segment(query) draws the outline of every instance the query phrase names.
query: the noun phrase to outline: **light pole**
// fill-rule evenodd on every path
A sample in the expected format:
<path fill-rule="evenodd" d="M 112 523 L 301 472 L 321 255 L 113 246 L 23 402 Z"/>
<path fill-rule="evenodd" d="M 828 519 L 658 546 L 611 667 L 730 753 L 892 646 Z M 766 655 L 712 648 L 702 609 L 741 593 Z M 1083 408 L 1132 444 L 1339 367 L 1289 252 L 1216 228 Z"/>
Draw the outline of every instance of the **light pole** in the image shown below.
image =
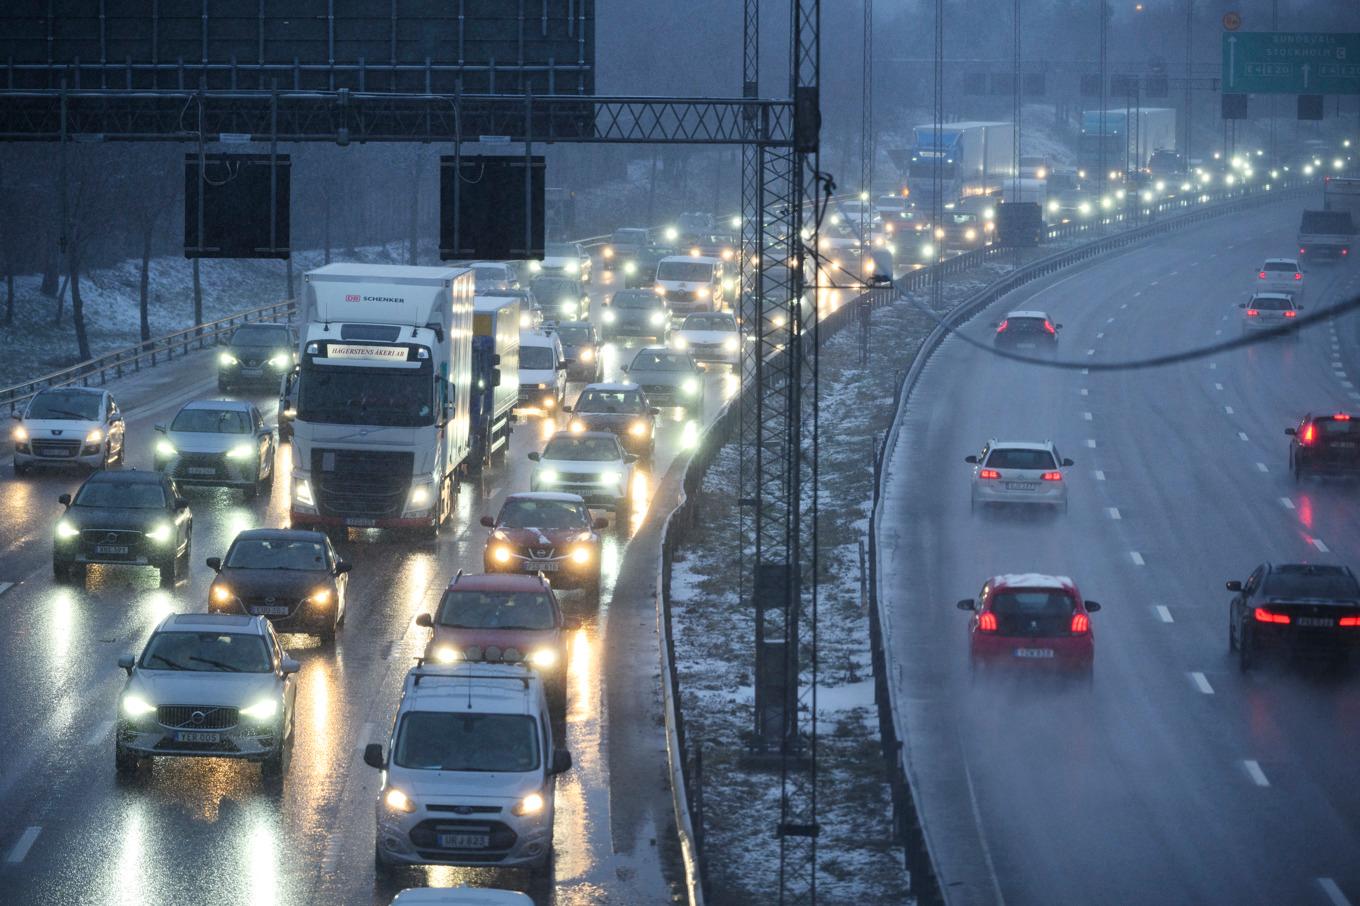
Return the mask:
<path fill-rule="evenodd" d="M 1191 163 L 1192 109 L 1192 48 L 1193 0 L 1186 0 L 1185 59 L 1185 81 L 1183 110 L 1183 118 L 1185 122 L 1185 135 L 1183 153 L 1188 174 Z"/>

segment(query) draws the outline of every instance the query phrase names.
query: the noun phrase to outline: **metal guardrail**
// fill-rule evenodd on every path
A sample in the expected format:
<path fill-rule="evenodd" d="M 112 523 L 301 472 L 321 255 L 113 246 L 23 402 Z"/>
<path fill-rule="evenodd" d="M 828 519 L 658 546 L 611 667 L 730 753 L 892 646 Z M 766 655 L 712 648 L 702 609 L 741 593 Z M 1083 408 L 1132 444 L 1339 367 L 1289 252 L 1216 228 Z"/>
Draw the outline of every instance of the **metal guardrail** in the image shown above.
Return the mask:
<path fill-rule="evenodd" d="M 108 382 L 156 365 L 220 343 L 222 338 L 241 324 L 257 321 L 291 321 L 296 309 L 295 300 L 287 300 L 234 314 L 224 318 L 136 344 L 35 379 L 0 390 L 0 405 L 6 405 L 12 414 L 37 393 L 47 389 L 76 384 L 83 386 L 104 386 Z"/>
<path fill-rule="evenodd" d="M 1216 203 L 1199 203 L 1174 216 L 1102 238 L 1053 254 L 1014 271 L 952 308 L 922 342 L 895 393 L 893 420 L 875 454 L 873 499 L 869 527 L 869 568 L 870 642 L 882 747 L 888 765 L 896 826 L 905 850 L 906 866 L 912 877 L 912 892 L 921 906 L 937 906 L 948 903 L 948 888 L 938 880 L 930 838 L 920 818 L 916 794 L 904 755 L 903 732 L 898 726 L 895 688 L 888 678 L 885 638 L 889 628 L 879 604 L 879 555 L 877 542 L 886 458 L 895 443 L 910 394 L 929 359 L 953 329 L 1011 291 L 1057 271 L 1124 248 L 1147 239 L 1213 218 L 1267 203 L 1284 194 L 1293 194 L 1316 186 L 1316 180 L 1275 182 L 1272 188 L 1232 192 L 1215 199 Z"/>

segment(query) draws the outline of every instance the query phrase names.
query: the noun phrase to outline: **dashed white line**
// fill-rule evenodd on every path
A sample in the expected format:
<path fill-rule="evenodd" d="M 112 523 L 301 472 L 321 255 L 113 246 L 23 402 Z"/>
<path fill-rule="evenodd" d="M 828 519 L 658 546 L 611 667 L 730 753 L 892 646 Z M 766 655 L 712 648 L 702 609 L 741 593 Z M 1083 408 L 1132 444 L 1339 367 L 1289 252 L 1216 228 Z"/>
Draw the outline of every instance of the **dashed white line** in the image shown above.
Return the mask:
<path fill-rule="evenodd" d="M 1217 368 L 1217 363 L 1215 362 L 1211 362 L 1207 365 L 1210 370 L 1216 370 Z"/>
<path fill-rule="evenodd" d="M 1165 623 L 1173 623 L 1174 621 L 1171 613 L 1168 607 L 1164 605 L 1156 605 L 1154 609 L 1161 621 Z"/>
<path fill-rule="evenodd" d="M 1257 470 L 1263 473 L 1268 472 L 1268 468 L 1265 464 L 1261 462 L 1257 462 L 1256 464 Z"/>
<path fill-rule="evenodd" d="M 0 582 L 0 595 L 2 595 L 14 586 L 14 583 L 10 582 Z"/>
<path fill-rule="evenodd" d="M 1354 384 L 1349 380 L 1340 380 L 1340 385 L 1349 390 L 1350 389 L 1354 389 Z"/>
<path fill-rule="evenodd" d="M 1180 271 L 1176 270 L 1171 271 L 1168 276 L 1175 276 L 1179 275 Z"/>
<path fill-rule="evenodd" d="M 1295 505 L 1291 499 L 1287 497 L 1282 497 L 1278 499 L 1283 507 L 1291 510 L 1295 509 Z"/>
<path fill-rule="evenodd" d="M 1245 442 L 1249 440 L 1247 433 L 1239 431 L 1238 434 L 1239 439 Z"/>
<path fill-rule="evenodd" d="M 1089 372 L 1089 368 L 1083 368 L 1081 372 L 1084 375 L 1089 375 L 1090 371 Z"/>
<path fill-rule="evenodd" d="M 17 864 L 23 861 L 41 832 L 41 826 L 28 826 L 9 853 L 6 860 L 10 864 Z"/>
<path fill-rule="evenodd" d="M 1087 447 L 1092 449 L 1096 448 L 1096 441 L 1093 439 L 1087 439 L 1086 443 Z"/>
<path fill-rule="evenodd" d="M 1097 339 L 1103 339 L 1105 335 L 1103 332 L 1098 332 L 1097 335 Z"/>
<path fill-rule="evenodd" d="M 1159 280 L 1153 280 L 1148 284 L 1151 286 L 1155 286 L 1159 284 Z"/>
<path fill-rule="evenodd" d="M 1229 415 L 1233 415 L 1234 411 L 1233 407 L 1229 406 L 1224 406 L 1225 414 Z"/>
<path fill-rule="evenodd" d="M 1093 474 L 1096 481 L 1106 481 L 1105 474 L 1102 470 L 1094 470 Z"/>
<path fill-rule="evenodd" d="M 1095 352 L 1094 348 L 1091 348 L 1087 350 L 1086 355 L 1090 356 L 1094 355 Z"/>
<path fill-rule="evenodd" d="M 1320 552 L 1329 554 L 1330 550 L 1324 542 L 1319 538 L 1310 538 L 1310 543 Z"/>
<path fill-rule="evenodd" d="M 1107 318 L 1106 324 L 1110 324 L 1114 322 L 1114 316 Z"/>
<path fill-rule="evenodd" d="M 1191 672 L 1189 675 L 1192 681 L 1200 692 L 1206 695 L 1210 695 L 1214 694 L 1214 690 L 1203 672 Z"/>
<path fill-rule="evenodd" d="M 1351 903 L 1333 879 L 1329 877 L 1318 877 L 1317 882 L 1333 906 L 1351 906 Z"/>
<path fill-rule="evenodd" d="M 1222 330 L 1220 329 L 1216 329 L 1215 331 L 1215 335 L 1220 335 L 1222 334 Z"/>
<path fill-rule="evenodd" d="M 1243 761 L 1244 768 L 1251 779 L 1258 787 L 1268 787 L 1270 784 L 1258 762 L 1255 760 L 1248 759 Z"/>
<path fill-rule="evenodd" d="M 1080 395 L 1085 396 L 1089 395 L 1089 388 L 1080 388 Z"/>
<path fill-rule="evenodd" d="M 1135 566 L 1144 566 L 1145 563 L 1144 559 L 1140 553 L 1136 551 L 1130 551 L 1130 557 Z"/>
<path fill-rule="evenodd" d="M 1214 386 L 1216 390 L 1221 391 L 1224 389 L 1224 385 L 1221 383 L 1215 382 Z"/>
<path fill-rule="evenodd" d="M 1083 416 L 1084 420 L 1089 421 L 1093 421 L 1093 414 L 1088 411 L 1084 411 Z"/>
<path fill-rule="evenodd" d="M 1110 519 L 1115 520 L 1121 520 L 1122 517 L 1117 507 L 1107 507 L 1106 512 Z"/>

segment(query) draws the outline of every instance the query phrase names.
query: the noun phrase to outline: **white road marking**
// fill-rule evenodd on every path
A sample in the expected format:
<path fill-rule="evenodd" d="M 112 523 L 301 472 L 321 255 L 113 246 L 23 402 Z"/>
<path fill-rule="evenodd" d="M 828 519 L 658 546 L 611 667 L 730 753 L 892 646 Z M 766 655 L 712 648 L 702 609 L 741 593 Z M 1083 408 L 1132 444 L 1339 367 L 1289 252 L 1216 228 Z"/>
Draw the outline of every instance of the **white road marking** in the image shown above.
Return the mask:
<path fill-rule="evenodd" d="M 1215 335 L 1220 335 L 1222 334 L 1222 330 L 1218 328 L 1215 332 Z"/>
<path fill-rule="evenodd" d="M 1164 605 L 1156 605 L 1154 609 L 1161 621 L 1165 623 L 1174 623 L 1170 609 Z"/>
<path fill-rule="evenodd" d="M 1215 362 L 1209 362 L 1208 366 L 1210 370 L 1216 370 L 1217 368 L 1217 363 Z"/>
<path fill-rule="evenodd" d="M 1268 472 L 1268 468 L 1265 464 L 1261 462 L 1257 462 L 1256 466 L 1260 472 L 1264 473 Z"/>
<path fill-rule="evenodd" d="M 1081 373 L 1084 375 L 1089 375 L 1089 368 L 1083 368 Z"/>
<path fill-rule="evenodd" d="M 1244 441 L 1248 441 L 1248 437 L 1245 432 L 1240 432 L 1239 430 L 1238 435 L 1240 440 Z"/>
<path fill-rule="evenodd" d="M 1101 470 L 1094 470 L 1094 476 L 1095 480 L 1100 481 L 1105 481 L 1105 473 Z"/>
<path fill-rule="evenodd" d="M 1328 877 L 1318 877 L 1317 882 L 1330 901 L 1335 906 L 1351 906 L 1351 903 L 1333 879 Z"/>
<path fill-rule="evenodd" d="M 1214 386 L 1216 390 L 1221 391 L 1225 388 L 1222 383 L 1215 382 Z"/>
<path fill-rule="evenodd" d="M 1098 332 L 1097 335 L 1097 339 L 1102 339 L 1106 335 L 1102 332 Z"/>
<path fill-rule="evenodd" d="M 1122 517 L 1117 507 L 1109 507 L 1105 509 L 1110 519 L 1115 520 L 1120 520 Z"/>
<path fill-rule="evenodd" d="M 1200 692 L 1206 695 L 1211 695 L 1215 692 L 1203 672 L 1191 672 L 1189 676 Z"/>
<path fill-rule="evenodd" d="M 1290 510 L 1294 509 L 1294 502 L 1287 497 L 1280 497 L 1280 506 L 1284 507 L 1286 510 Z"/>
<path fill-rule="evenodd" d="M 1084 420 L 1089 421 L 1093 421 L 1093 414 L 1088 411 L 1083 412 L 1083 416 Z"/>
<path fill-rule="evenodd" d="M 1155 286 L 1159 284 L 1159 280 L 1153 280 L 1148 284 L 1151 286 Z"/>
<path fill-rule="evenodd" d="M 1130 557 L 1135 566 L 1144 566 L 1145 563 L 1144 559 L 1140 553 L 1136 551 L 1130 551 Z"/>
<path fill-rule="evenodd" d="M 11 582 L 0 582 L 0 595 L 2 595 L 15 585 Z"/>
<path fill-rule="evenodd" d="M 1340 385 L 1348 389 L 1354 389 L 1354 384 L 1349 380 L 1341 380 Z"/>
<path fill-rule="evenodd" d="M 357 748 L 361 755 L 372 738 L 374 729 L 374 725 L 372 721 L 363 723 L 360 733 Z"/>
<path fill-rule="evenodd" d="M 41 832 L 41 826 L 29 826 L 23 833 L 9 853 L 6 861 L 10 864 L 17 864 L 23 861 Z"/>
<path fill-rule="evenodd" d="M 1080 388 L 1080 395 L 1084 396 L 1088 396 L 1089 392 L 1088 388 Z"/>
<path fill-rule="evenodd" d="M 1091 348 L 1087 350 L 1086 355 L 1090 356 L 1094 355 L 1095 352 L 1094 348 Z"/>
<path fill-rule="evenodd" d="M 1088 448 L 1092 449 L 1096 448 L 1096 441 L 1093 439 L 1087 439 L 1086 443 Z"/>
<path fill-rule="evenodd" d="M 1109 319 L 1108 317 L 1106 323 L 1109 324 L 1114 322 L 1114 317 L 1110 317 Z"/>
<path fill-rule="evenodd" d="M 1268 787 L 1270 784 L 1259 764 L 1256 760 L 1252 760 L 1248 759 L 1243 761 L 1243 765 L 1249 776 L 1256 785 L 1260 787 Z"/>
<path fill-rule="evenodd" d="M 1323 553 L 1327 553 L 1331 551 L 1320 538 L 1311 538 L 1310 543 L 1319 551 Z"/>
<path fill-rule="evenodd" d="M 115 721 L 110 719 L 102 722 L 98 725 L 86 740 L 86 746 L 94 746 L 103 742 L 113 730 Z"/>
<path fill-rule="evenodd" d="M 1233 407 L 1229 406 L 1225 406 L 1224 408 L 1226 415 L 1233 415 L 1234 413 Z"/>

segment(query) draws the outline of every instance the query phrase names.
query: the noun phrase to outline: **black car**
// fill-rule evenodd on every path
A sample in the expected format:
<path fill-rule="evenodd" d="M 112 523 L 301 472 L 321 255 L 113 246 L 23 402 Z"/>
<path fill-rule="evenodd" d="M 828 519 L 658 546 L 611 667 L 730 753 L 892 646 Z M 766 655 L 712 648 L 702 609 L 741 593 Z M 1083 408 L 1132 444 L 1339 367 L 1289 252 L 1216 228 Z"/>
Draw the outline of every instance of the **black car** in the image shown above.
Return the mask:
<path fill-rule="evenodd" d="M 1360 473 L 1360 421 L 1345 412 L 1330 415 L 1306 415 L 1298 426 L 1285 429 L 1285 433 L 1291 437 L 1289 458 L 1291 471 L 1296 481 L 1301 480 L 1306 473 Z"/>
<path fill-rule="evenodd" d="M 1269 651 L 1304 654 L 1353 654 L 1360 650 L 1360 586 L 1350 568 L 1342 566 L 1263 563 L 1244 581 L 1227 581 L 1226 588 L 1236 593 L 1230 605 L 1229 626 L 1229 649 L 1237 653 L 1240 668 L 1244 673 L 1256 665 L 1262 655 Z"/>
<path fill-rule="evenodd" d="M 269 323 L 243 324 L 235 330 L 227 346 L 218 356 L 218 389 L 225 392 L 238 385 L 265 385 L 276 388 L 281 377 L 297 364 L 297 340 L 291 328 L 285 325 Z"/>
<path fill-rule="evenodd" d="M 589 316 L 589 299 L 580 282 L 574 278 L 551 276 L 542 276 L 531 280 L 530 289 L 544 315 L 544 320 L 573 321 Z"/>
<path fill-rule="evenodd" d="M 651 234 L 649 230 L 644 228 L 619 228 L 614 231 L 609 242 L 601 250 L 603 269 L 608 270 L 623 268 L 630 261 L 636 262 L 636 258 L 640 251 L 650 244 Z"/>
<path fill-rule="evenodd" d="M 254 529 L 239 533 L 223 558 L 207 558 L 207 565 L 217 573 L 209 591 L 209 612 L 267 617 L 278 631 L 307 633 L 318 636 L 324 643 L 332 642 L 346 615 L 346 591 L 350 564 L 337 556 L 329 538 L 323 532 L 285 529 Z"/>
<path fill-rule="evenodd" d="M 187 577 L 193 519 L 188 501 L 181 497 L 173 479 L 156 472 L 126 470 L 96 473 L 86 480 L 74 496 L 63 493 L 58 499 L 67 509 L 57 522 L 54 533 L 53 574 L 57 582 L 72 581 L 84 585 L 88 563 L 149 566 L 158 568 L 162 587 L 172 587 L 179 578 Z"/>
<path fill-rule="evenodd" d="M 650 461 L 654 455 L 657 409 L 651 406 L 640 387 L 632 383 L 602 383 L 588 385 L 581 393 L 573 407 L 564 407 L 564 412 L 574 415 L 568 426 L 571 432 L 608 431 L 617 435 L 626 452 L 635 454 Z"/>
<path fill-rule="evenodd" d="M 671 328 L 672 318 L 670 309 L 665 299 L 651 290 L 630 289 L 616 292 L 602 315 L 602 332 L 605 339 L 621 336 L 645 336 L 663 340 Z"/>
<path fill-rule="evenodd" d="M 588 382 L 598 381 L 601 373 L 600 348 L 600 340 L 593 325 L 585 321 L 562 321 L 552 326 L 549 331 L 557 333 L 562 345 L 564 358 L 567 364 L 567 380 L 578 380 Z"/>
<path fill-rule="evenodd" d="M 1009 313 L 997 326 L 994 338 L 994 346 L 1006 348 L 1055 350 L 1058 342 L 1058 332 L 1062 326 L 1053 322 L 1045 313 L 1037 311 L 1015 311 Z"/>
<path fill-rule="evenodd" d="M 625 287 L 632 288 L 651 288 L 655 284 L 657 268 L 662 259 L 682 254 L 677 246 L 665 245 L 651 245 L 640 250 L 633 259 L 624 263 Z"/>

